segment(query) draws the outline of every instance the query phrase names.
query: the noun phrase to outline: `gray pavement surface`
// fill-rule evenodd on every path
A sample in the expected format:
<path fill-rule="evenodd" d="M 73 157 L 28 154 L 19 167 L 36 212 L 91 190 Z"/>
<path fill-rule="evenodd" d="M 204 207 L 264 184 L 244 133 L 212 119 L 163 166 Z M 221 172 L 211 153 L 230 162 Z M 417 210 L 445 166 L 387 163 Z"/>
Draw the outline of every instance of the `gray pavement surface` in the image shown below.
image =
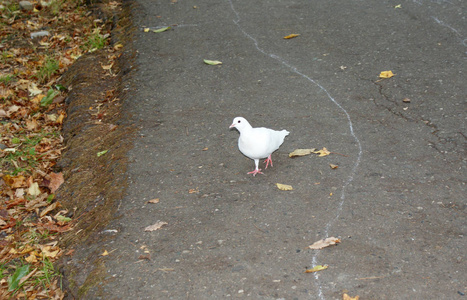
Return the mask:
<path fill-rule="evenodd" d="M 130 156 L 129 189 L 119 205 L 119 217 L 108 226 L 107 238 L 80 251 L 110 251 L 104 259 L 107 275 L 105 283 L 90 290 L 85 299 L 341 299 L 344 291 L 361 299 L 464 299 L 467 292 L 466 233 L 466 116 L 467 2 L 463 0 L 363 1 L 352 0 L 330 1 L 169 0 L 161 1 L 139 0 L 134 8 L 136 62 L 137 68 L 132 81 L 126 83 L 130 93 L 126 104 L 140 130 Z M 286 129 L 291 132 L 280 149 L 273 155 L 274 167 L 255 177 L 245 174 L 254 168 L 253 161 L 242 156 L 237 147 L 238 131 L 227 129 L 235 116 L 243 116 L 255 127 Z M 337 153 L 325 157 L 309 156 L 292 159 L 287 156 L 295 148 L 323 148 Z M 340 245 L 318 250 L 307 249 L 314 241 L 330 236 L 341 237 Z M 172 29 L 162 33 L 143 32 L 142 27 L 158 28 L 171 25 Z M 169 223 L 157 231 L 145 232 L 144 228 L 159 221 Z M 304 271 L 320 264 L 329 266 L 327 270 L 309 274 Z M 279 191 L 275 183 L 292 184 L 294 191 Z M 397 75 L 380 81 L 378 75 L 388 69 Z M 221 66 L 205 65 L 203 59 L 223 61 Z M 293 33 L 301 35 L 287 41 L 283 37 Z M 156 197 L 161 201 L 157 204 L 147 203 Z M 339 169 L 331 169 L 329 164 L 337 164 Z"/>

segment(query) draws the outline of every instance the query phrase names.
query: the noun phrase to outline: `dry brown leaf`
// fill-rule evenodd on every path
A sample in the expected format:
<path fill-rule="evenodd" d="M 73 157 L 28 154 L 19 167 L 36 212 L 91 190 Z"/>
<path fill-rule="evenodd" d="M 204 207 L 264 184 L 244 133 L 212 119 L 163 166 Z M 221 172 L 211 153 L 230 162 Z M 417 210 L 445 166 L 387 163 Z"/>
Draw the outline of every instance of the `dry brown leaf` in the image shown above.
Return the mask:
<path fill-rule="evenodd" d="M 60 205 L 59 202 L 54 202 L 54 203 L 50 205 L 46 208 L 40 213 L 40 217 L 42 217 L 46 215 L 50 212 L 56 208 Z"/>
<path fill-rule="evenodd" d="M 304 156 L 309 155 L 315 151 L 317 150 L 314 148 L 310 148 L 312 149 L 295 149 L 293 152 L 289 153 L 289 157 L 291 158 L 300 156 Z"/>
<path fill-rule="evenodd" d="M 316 242 L 309 246 L 310 249 L 317 250 L 322 249 L 329 246 L 334 245 L 341 242 L 341 240 L 337 238 L 333 237 L 328 237 L 330 238 L 323 239 Z"/>
<path fill-rule="evenodd" d="M 153 203 L 154 204 L 159 203 L 159 198 L 157 198 L 155 199 L 149 200 L 148 203 Z"/>
<path fill-rule="evenodd" d="M 329 155 L 332 152 L 328 151 L 324 146 L 323 149 L 315 151 L 313 151 L 313 153 L 318 154 L 319 154 L 319 157 L 321 157 Z"/>
<path fill-rule="evenodd" d="M 338 165 L 330 164 L 330 168 L 333 169 L 337 169 L 338 167 Z"/>
<path fill-rule="evenodd" d="M 26 185 L 25 177 L 21 175 L 17 176 L 5 175 L 3 178 L 4 182 L 12 188 L 17 188 L 22 187 Z"/>
<path fill-rule="evenodd" d="M 159 229 L 163 226 L 168 224 L 167 222 L 159 221 L 158 222 L 150 226 L 148 226 L 143 230 L 146 231 L 154 231 Z"/>
<path fill-rule="evenodd" d="M 359 300 L 359 296 L 358 295 L 354 297 L 350 297 L 347 293 L 344 293 L 343 296 L 343 300 Z"/>
<path fill-rule="evenodd" d="M 293 187 L 290 185 L 283 184 L 277 183 L 276 184 L 277 188 L 284 191 L 288 191 L 293 190 Z"/>
<path fill-rule="evenodd" d="M 60 186 L 64 181 L 63 172 L 57 173 L 52 172 L 48 174 L 50 178 L 50 182 L 48 185 L 49 190 L 50 188 L 51 193 L 55 193 L 55 192 Z"/>
<path fill-rule="evenodd" d="M 289 39 L 294 38 L 300 35 L 301 34 L 291 34 L 283 37 L 285 38 L 283 39 Z"/>
<path fill-rule="evenodd" d="M 311 269 L 308 269 L 304 272 L 307 273 L 313 273 L 319 271 L 324 270 L 328 268 L 328 265 L 318 265 L 316 266 Z"/>
<path fill-rule="evenodd" d="M 26 129 L 33 131 L 33 130 L 37 129 L 39 125 L 37 121 L 38 120 L 32 119 L 30 120 L 26 120 Z"/>
<path fill-rule="evenodd" d="M 41 254 L 46 257 L 51 258 L 55 258 L 60 251 L 61 250 L 57 247 L 48 246 L 42 246 L 40 245 L 41 250 Z"/>
<path fill-rule="evenodd" d="M 189 191 L 189 194 L 198 193 L 199 193 L 199 188 L 195 188 L 197 189 L 189 189 L 188 193 Z"/>

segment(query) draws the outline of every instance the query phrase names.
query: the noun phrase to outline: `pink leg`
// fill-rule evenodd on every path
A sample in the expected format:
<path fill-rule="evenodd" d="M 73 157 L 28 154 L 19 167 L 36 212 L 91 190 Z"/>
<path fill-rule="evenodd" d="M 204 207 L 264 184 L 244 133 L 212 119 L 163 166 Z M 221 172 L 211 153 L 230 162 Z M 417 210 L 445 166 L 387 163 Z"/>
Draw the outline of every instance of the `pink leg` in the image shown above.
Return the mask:
<path fill-rule="evenodd" d="M 270 163 L 272 168 L 273 166 L 273 165 L 271 157 L 272 154 L 270 154 L 266 160 L 263 162 L 266 163 L 266 167 L 265 168 L 267 169 L 269 163 Z"/>
<path fill-rule="evenodd" d="M 262 170 L 258 168 L 259 160 L 260 159 L 256 159 L 254 160 L 255 162 L 255 170 L 247 173 L 248 174 L 253 174 L 253 176 L 254 176 L 259 173 L 260 174 L 265 174 L 260 171 Z"/>
<path fill-rule="evenodd" d="M 254 176 L 259 173 L 260 174 L 265 174 L 261 172 L 261 169 L 254 169 L 256 170 L 246 173 L 249 174 L 253 174 L 253 176 Z"/>

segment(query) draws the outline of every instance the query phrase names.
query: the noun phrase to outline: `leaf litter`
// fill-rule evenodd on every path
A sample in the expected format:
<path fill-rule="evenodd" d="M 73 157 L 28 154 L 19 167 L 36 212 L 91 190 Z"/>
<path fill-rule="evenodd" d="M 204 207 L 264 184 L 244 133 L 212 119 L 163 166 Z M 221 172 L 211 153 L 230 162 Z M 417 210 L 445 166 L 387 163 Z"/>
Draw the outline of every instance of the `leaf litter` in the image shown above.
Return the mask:
<path fill-rule="evenodd" d="M 61 206 L 53 195 L 64 181 L 63 174 L 53 170 L 63 150 L 63 139 L 60 132 L 66 113 L 64 101 L 68 90 L 56 81 L 84 53 L 94 51 L 107 45 L 110 25 L 95 21 L 89 9 L 79 1 L 64 0 L 58 5 L 41 5 L 41 10 L 35 9 L 31 11 L 21 10 L 16 1 L 5 2 L 0 8 L 1 41 L 0 86 L 0 174 L 0 299 L 63 299 L 65 295 L 61 288 L 60 275 L 53 265 L 64 253 L 57 244 L 58 234 L 72 229 L 72 219 L 66 216 L 67 210 L 54 213 Z M 110 49 L 106 48 L 110 67 L 116 58 L 117 45 Z M 121 4 L 106 3 L 112 10 Z M 41 33 L 41 28 L 48 28 Z"/>

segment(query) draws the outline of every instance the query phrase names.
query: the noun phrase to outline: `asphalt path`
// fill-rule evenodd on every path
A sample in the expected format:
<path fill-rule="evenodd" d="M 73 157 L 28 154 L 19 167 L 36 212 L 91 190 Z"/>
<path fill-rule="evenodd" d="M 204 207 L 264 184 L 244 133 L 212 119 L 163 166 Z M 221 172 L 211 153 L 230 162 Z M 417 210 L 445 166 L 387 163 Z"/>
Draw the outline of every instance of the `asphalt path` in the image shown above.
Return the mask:
<path fill-rule="evenodd" d="M 138 137 L 129 153 L 129 190 L 119 204 L 119 216 L 101 234 L 107 236 L 101 242 L 87 248 L 111 253 L 103 258 L 107 274 L 105 282 L 89 291 L 85 299 L 341 299 L 344 292 L 362 299 L 464 299 L 467 292 L 466 235 L 466 75 L 467 41 L 466 2 L 462 0 L 364 1 L 351 0 L 331 1 L 166 0 L 162 1 L 138 0 L 133 9 L 135 26 L 134 43 L 137 70 L 126 84 L 128 91 L 126 105 L 139 129 Z M 255 127 L 286 129 L 291 132 L 280 149 L 272 155 L 275 166 L 254 177 L 246 173 L 254 169 L 254 163 L 239 152 L 237 147 L 238 131 L 228 129 L 235 116 L 243 116 Z M 295 148 L 324 148 L 334 153 L 324 157 L 313 155 L 291 159 L 287 156 Z M 320 250 L 306 249 L 315 241 L 332 236 L 340 238 L 341 244 Z M 146 227 L 160 221 L 168 223 L 156 231 L 145 231 Z M 280 191 L 275 183 L 292 184 L 294 191 Z M 304 273 L 317 265 L 327 265 L 328 269 L 313 273 Z M 396 76 L 379 79 L 380 72 L 391 70 Z M 206 65 L 204 59 L 222 61 L 221 65 Z M 157 33 L 150 30 L 171 26 L 169 30 Z M 300 34 L 293 39 L 283 39 L 290 34 Z"/>

